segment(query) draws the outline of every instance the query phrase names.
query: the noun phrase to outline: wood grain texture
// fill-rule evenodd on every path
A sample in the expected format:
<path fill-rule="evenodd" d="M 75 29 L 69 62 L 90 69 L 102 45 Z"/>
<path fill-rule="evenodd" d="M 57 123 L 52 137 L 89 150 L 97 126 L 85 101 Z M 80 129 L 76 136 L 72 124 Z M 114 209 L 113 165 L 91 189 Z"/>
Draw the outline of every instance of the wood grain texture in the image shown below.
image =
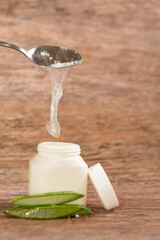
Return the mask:
<path fill-rule="evenodd" d="M 0 0 L 0 40 L 11 42 L 28 49 L 41 45 L 55 45 L 64 46 L 78 50 L 84 57 L 83 64 L 72 69 L 68 74 L 64 84 L 64 94 L 59 107 L 59 118 L 62 128 L 60 141 L 74 142 L 80 144 L 83 156 L 89 167 L 99 161 L 106 171 L 115 189 L 120 201 L 120 207 L 110 211 L 104 211 L 90 183 L 88 187 L 88 206 L 92 208 L 95 214 L 89 217 L 74 219 L 40 221 L 9 218 L 0 212 L 0 240 L 24 239 L 37 240 L 47 239 L 62 240 L 66 239 L 73 240 L 85 239 L 90 240 L 158 240 L 160 236 L 160 80 L 160 59 L 159 55 L 160 45 L 160 2 L 156 0 L 100 0 L 87 1 L 43 0 L 22 0 Z M 49 119 L 50 95 L 50 84 L 47 70 L 31 63 L 22 55 L 10 49 L 0 48 L 0 211 L 11 206 L 7 201 L 12 198 L 27 193 L 28 162 L 36 152 L 36 145 L 42 141 L 55 141 L 46 131 L 44 126 Z"/>

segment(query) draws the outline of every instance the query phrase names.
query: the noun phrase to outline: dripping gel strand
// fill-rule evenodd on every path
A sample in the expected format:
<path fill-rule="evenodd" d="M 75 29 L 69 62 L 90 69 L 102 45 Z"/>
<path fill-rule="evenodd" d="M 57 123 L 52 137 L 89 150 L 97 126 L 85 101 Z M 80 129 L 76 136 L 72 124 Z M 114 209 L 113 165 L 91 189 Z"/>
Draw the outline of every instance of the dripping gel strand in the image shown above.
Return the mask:
<path fill-rule="evenodd" d="M 58 105 L 59 101 L 63 94 L 63 83 L 67 73 L 68 72 L 70 68 L 68 67 L 65 68 L 49 68 L 49 74 L 51 82 L 51 91 L 52 95 L 51 98 L 50 117 L 50 121 L 46 124 L 46 128 L 49 134 L 50 134 L 55 137 L 59 137 L 60 135 L 60 126 L 58 122 Z"/>

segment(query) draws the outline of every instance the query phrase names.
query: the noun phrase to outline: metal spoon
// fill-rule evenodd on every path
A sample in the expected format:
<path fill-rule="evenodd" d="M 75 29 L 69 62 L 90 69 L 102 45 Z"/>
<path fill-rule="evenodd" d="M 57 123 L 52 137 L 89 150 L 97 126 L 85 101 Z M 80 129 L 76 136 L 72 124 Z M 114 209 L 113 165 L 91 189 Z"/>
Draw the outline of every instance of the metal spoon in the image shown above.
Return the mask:
<path fill-rule="evenodd" d="M 82 62 L 82 56 L 77 51 L 70 49 L 62 47 L 54 46 L 40 46 L 32 49 L 28 51 L 13 44 L 8 43 L 3 41 L 0 41 L 0 46 L 11 48 L 18 51 L 22 53 L 31 61 L 43 67 L 58 68 L 60 68 L 72 66 L 76 65 Z"/>

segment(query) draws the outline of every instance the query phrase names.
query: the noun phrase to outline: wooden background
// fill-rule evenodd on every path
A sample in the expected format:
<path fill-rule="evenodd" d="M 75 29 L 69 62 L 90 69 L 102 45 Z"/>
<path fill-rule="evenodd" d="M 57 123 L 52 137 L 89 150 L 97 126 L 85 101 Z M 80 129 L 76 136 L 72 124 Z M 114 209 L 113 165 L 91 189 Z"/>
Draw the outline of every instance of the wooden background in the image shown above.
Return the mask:
<path fill-rule="evenodd" d="M 89 166 L 100 162 L 109 176 L 119 198 L 121 206 L 111 211 L 105 211 L 89 183 L 88 192 L 88 206 L 92 208 L 95 214 L 91 216 L 77 219 L 67 219 L 44 221 L 28 220 L 9 218 L 0 212 L 0 240 L 24 239 L 37 240 L 49 239 L 60 240 L 66 239 L 71 240 L 85 239 L 90 240 L 156 240 L 160 239 L 160 62 L 160 2 L 156 0 L 84 0 L 80 1 L 68 0 L 32 0 L 0 0 L 0 40 L 11 42 L 28 49 L 41 45 L 57 45 L 77 49 L 84 57 L 83 64 L 71 69 L 64 83 L 64 94 L 59 107 L 59 118 L 62 128 L 60 141 L 72 142 L 80 144 L 82 151 L 82 155 Z M 15 51 L 0 47 L 0 211 L 11 206 L 7 201 L 16 196 L 27 194 L 28 161 L 35 155 L 37 144 L 42 141 L 56 141 L 45 131 L 45 124 L 49 119 L 50 97 L 50 84 L 47 70 L 36 65 L 27 60 L 24 56 Z"/>

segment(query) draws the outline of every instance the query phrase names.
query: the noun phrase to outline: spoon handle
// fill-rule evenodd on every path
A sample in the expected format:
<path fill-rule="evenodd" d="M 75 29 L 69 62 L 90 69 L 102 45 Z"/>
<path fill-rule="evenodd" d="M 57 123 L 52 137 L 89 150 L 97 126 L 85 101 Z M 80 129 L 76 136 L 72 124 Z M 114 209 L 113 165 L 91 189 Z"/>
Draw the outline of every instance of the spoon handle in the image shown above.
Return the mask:
<path fill-rule="evenodd" d="M 0 46 L 7 47 L 7 48 L 11 48 L 18 51 L 22 53 L 26 56 L 27 56 L 27 51 L 24 49 L 17 46 L 13 44 L 2 41 L 0 41 Z"/>

